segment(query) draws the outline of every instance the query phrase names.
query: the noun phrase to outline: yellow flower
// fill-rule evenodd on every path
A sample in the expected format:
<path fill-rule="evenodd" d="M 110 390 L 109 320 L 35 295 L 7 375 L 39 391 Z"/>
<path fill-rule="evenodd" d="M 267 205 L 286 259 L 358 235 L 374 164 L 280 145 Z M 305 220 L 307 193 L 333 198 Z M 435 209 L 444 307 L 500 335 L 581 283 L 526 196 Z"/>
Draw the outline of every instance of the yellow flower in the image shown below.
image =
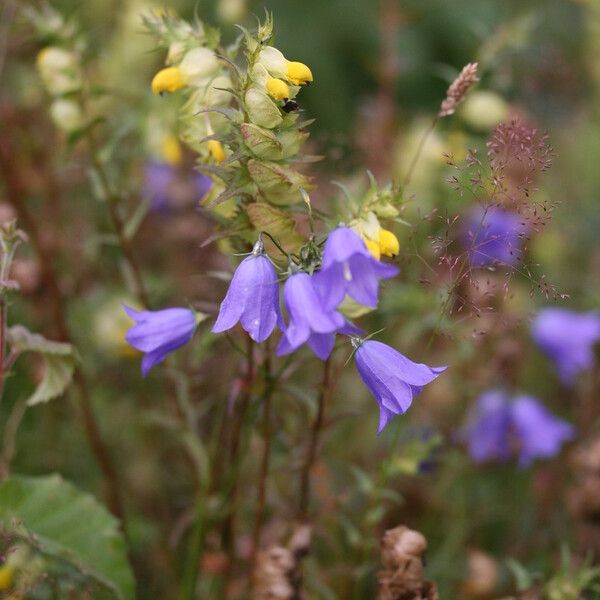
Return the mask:
<path fill-rule="evenodd" d="M 379 233 L 379 250 L 382 255 L 391 257 L 397 255 L 399 252 L 399 242 L 396 236 L 390 231 L 382 228 Z"/>
<path fill-rule="evenodd" d="M 168 67 L 159 71 L 154 77 L 151 84 L 152 92 L 155 94 L 160 94 L 166 92 L 174 92 L 184 87 L 185 83 L 184 79 L 180 70 L 178 67 Z"/>
<path fill-rule="evenodd" d="M 208 148 L 210 153 L 215 161 L 219 163 L 224 161 L 226 156 L 224 149 L 221 143 L 217 140 L 208 140 Z"/>
<path fill-rule="evenodd" d="M 287 79 L 294 85 L 305 85 L 313 81 L 313 76 L 311 70 L 303 63 L 295 61 L 287 62 Z"/>
<path fill-rule="evenodd" d="M 282 80 L 277 78 L 269 77 L 266 83 L 266 87 L 268 92 L 270 96 L 277 100 L 287 100 L 290 96 L 290 91 L 288 85 Z"/>
<path fill-rule="evenodd" d="M 364 241 L 367 248 L 370 253 L 379 261 L 381 257 L 381 253 L 379 244 L 367 238 L 364 238 Z"/>
<path fill-rule="evenodd" d="M 10 588 L 12 584 L 14 575 L 14 568 L 7 564 L 5 564 L 0 567 L 0 591 L 4 591 Z"/>
<path fill-rule="evenodd" d="M 176 166 L 180 164 L 182 160 L 182 155 L 181 146 L 177 138 L 173 134 L 168 134 L 163 137 L 161 148 L 161 153 L 164 161 L 173 166 Z"/>

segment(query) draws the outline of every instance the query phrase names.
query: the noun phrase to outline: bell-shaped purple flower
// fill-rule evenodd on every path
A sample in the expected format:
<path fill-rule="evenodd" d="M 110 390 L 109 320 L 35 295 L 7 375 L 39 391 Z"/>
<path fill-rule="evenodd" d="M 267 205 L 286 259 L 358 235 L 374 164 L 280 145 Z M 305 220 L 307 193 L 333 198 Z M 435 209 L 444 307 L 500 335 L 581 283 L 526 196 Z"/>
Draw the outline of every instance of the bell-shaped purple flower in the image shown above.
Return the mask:
<path fill-rule="evenodd" d="M 145 353 L 141 365 L 143 377 L 148 374 L 149 370 L 162 361 L 172 352 L 190 341 L 195 331 L 197 324 L 196 316 L 191 309 L 183 308 L 170 308 L 157 311 L 137 311 L 124 305 L 125 312 L 135 321 L 135 325 L 127 332 L 125 339 L 131 346 Z"/>
<path fill-rule="evenodd" d="M 463 233 L 463 246 L 468 250 L 470 262 L 473 266 L 484 267 L 499 264 L 507 266 L 514 266 L 521 258 L 524 238 L 528 231 L 528 227 L 521 215 L 495 207 L 491 207 L 486 210 L 479 205 L 468 217 Z"/>
<path fill-rule="evenodd" d="M 263 244 L 259 239 L 254 248 L 253 253 L 242 261 L 235 272 L 226 295 L 221 304 L 218 317 L 212 329 L 216 334 L 233 328 L 240 320 L 243 328 L 255 342 L 261 343 L 270 336 L 277 322 L 281 320 L 278 277 L 273 265 L 263 252 Z"/>
<path fill-rule="evenodd" d="M 336 332 L 354 332 L 354 328 L 347 322 L 341 314 L 332 309 L 326 309 L 321 298 L 314 286 L 314 278 L 303 272 L 297 272 L 289 276 L 284 286 L 283 295 L 284 302 L 289 318 L 289 325 L 282 327 L 283 335 L 276 351 L 277 355 L 281 356 L 291 353 L 306 342 L 311 349 L 320 359 L 325 360 L 332 352 Z"/>
<path fill-rule="evenodd" d="M 512 398 L 507 392 L 500 390 L 492 390 L 484 393 L 479 397 L 469 422 L 462 435 L 467 444 L 469 453 L 474 461 L 480 463 L 494 460 L 504 462 L 516 453 L 520 467 L 527 468 L 536 458 L 550 458 L 556 456 L 565 442 L 573 438 L 574 434 L 573 426 L 552 414 L 535 398 L 525 395 L 519 395 Z"/>
<path fill-rule="evenodd" d="M 380 418 L 378 430 L 380 434 L 391 419 L 406 412 L 410 406 L 414 397 L 420 393 L 423 387 L 438 377 L 448 367 L 430 367 L 424 364 L 413 362 L 388 345 L 372 340 L 361 341 L 353 339 L 353 344 L 357 347 L 355 358 L 357 369 L 363 381 L 378 403 L 380 410 Z"/>
<path fill-rule="evenodd" d="M 400 271 L 395 267 L 376 260 L 369 252 L 360 236 L 347 227 L 339 227 L 330 233 L 325 244 L 321 269 L 314 277 L 316 286 L 327 310 L 335 309 L 341 304 L 346 294 L 360 304 L 370 307 L 376 307 L 378 302 L 378 290 L 379 280 L 394 277 Z"/>
<path fill-rule="evenodd" d="M 556 308 L 546 308 L 539 312 L 532 325 L 532 337 L 541 350 L 554 362 L 561 380 L 565 385 L 572 385 L 580 372 L 590 369 L 593 365 L 595 360 L 594 346 L 600 341 L 600 314 L 592 312 L 582 313 Z"/>
<path fill-rule="evenodd" d="M 159 212 L 167 211 L 177 202 L 173 202 L 175 184 L 181 172 L 178 168 L 169 162 L 156 160 L 148 160 L 144 169 L 144 194 L 149 199 L 151 210 Z M 202 198 L 210 191 L 212 184 L 210 177 L 197 172 L 187 172 L 181 182 L 191 187 L 195 196 L 194 201 Z"/>

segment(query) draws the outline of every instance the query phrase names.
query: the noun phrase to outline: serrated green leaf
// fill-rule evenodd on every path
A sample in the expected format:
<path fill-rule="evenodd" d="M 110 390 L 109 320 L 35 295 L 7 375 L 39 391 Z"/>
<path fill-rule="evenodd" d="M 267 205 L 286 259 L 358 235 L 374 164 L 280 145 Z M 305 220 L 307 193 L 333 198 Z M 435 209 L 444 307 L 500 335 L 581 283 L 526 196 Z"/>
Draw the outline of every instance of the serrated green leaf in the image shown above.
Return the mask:
<path fill-rule="evenodd" d="M 118 527 L 118 522 L 93 496 L 78 489 L 55 474 L 41 477 L 12 476 L 0 484 L 0 520 L 5 527 L 17 525 L 16 533 L 27 542 L 31 543 L 45 555 L 66 561 L 80 571 L 113 592 L 121 600 L 134 599 L 134 579 L 127 557 L 125 541 Z"/>

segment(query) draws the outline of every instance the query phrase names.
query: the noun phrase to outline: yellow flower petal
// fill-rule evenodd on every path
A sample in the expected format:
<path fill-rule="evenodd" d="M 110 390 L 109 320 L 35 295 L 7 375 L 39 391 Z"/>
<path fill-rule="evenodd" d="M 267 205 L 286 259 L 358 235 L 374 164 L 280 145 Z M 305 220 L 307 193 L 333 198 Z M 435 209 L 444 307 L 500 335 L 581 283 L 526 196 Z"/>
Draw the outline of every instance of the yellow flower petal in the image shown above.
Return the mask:
<path fill-rule="evenodd" d="M 226 156 L 224 149 L 221 143 L 217 140 L 208 140 L 208 148 L 210 153 L 216 162 L 223 162 Z"/>
<path fill-rule="evenodd" d="M 390 231 L 385 229 L 381 229 L 379 233 L 379 248 L 382 255 L 391 257 L 397 255 L 399 252 L 399 242 L 396 236 Z"/>
<path fill-rule="evenodd" d="M 287 79 L 294 85 L 304 85 L 313 81 L 313 76 L 311 71 L 308 66 L 300 62 L 292 61 L 287 63 Z"/>
<path fill-rule="evenodd" d="M 14 571 L 13 567 L 6 564 L 0 567 L 0 591 L 4 591 L 10 588 L 13 580 Z"/>
<path fill-rule="evenodd" d="M 270 96 L 277 100 L 287 100 L 290 96 L 290 91 L 288 85 L 280 79 L 271 77 L 267 80 L 266 87 L 268 92 Z"/>
<path fill-rule="evenodd" d="M 161 148 L 161 153 L 164 160 L 169 164 L 173 166 L 176 166 L 180 164 L 182 160 L 182 152 L 180 144 L 177 138 L 173 134 L 168 134 L 163 137 Z"/>
<path fill-rule="evenodd" d="M 154 94 L 159 94 L 165 92 L 174 92 L 184 87 L 185 83 L 180 69 L 176 67 L 170 67 L 160 70 L 154 77 L 151 84 L 152 90 Z"/>
<path fill-rule="evenodd" d="M 365 244 L 369 252 L 379 261 L 381 256 L 380 252 L 380 248 L 379 244 L 369 239 L 364 239 Z"/>

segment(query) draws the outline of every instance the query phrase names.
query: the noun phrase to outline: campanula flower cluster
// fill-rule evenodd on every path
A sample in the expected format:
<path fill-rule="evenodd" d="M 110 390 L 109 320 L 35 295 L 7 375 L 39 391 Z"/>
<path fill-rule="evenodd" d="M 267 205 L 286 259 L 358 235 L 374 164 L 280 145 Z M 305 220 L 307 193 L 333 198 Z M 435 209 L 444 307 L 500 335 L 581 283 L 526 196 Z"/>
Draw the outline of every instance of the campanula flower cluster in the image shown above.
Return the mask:
<path fill-rule="evenodd" d="M 563 444 L 573 438 L 575 431 L 573 426 L 552 414 L 540 401 L 533 397 L 521 394 L 513 396 L 504 390 L 491 390 L 484 393 L 479 397 L 462 436 L 466 443 L 471 457 L 476 462 L 481 463 L 491 461 L 507 462 L 513 456 L 517 457 L 519 466 L 523 468 L 529 467 L 535 459 L 552 458 L 558 454 Z"/>
<path fill-rule="evenodd" d="M 554 364 L 561 380 L 565 385 L 572 386 L 580 373 L 592 368 L 595 361 L 595 347 L 600 341 L 600 316 L 599 312 L 578 313 L 570 310 L 557 308 L 547 308 L 540 311 L 534 320 L 532 326 L 532 336 L 535 342 Z"/>

